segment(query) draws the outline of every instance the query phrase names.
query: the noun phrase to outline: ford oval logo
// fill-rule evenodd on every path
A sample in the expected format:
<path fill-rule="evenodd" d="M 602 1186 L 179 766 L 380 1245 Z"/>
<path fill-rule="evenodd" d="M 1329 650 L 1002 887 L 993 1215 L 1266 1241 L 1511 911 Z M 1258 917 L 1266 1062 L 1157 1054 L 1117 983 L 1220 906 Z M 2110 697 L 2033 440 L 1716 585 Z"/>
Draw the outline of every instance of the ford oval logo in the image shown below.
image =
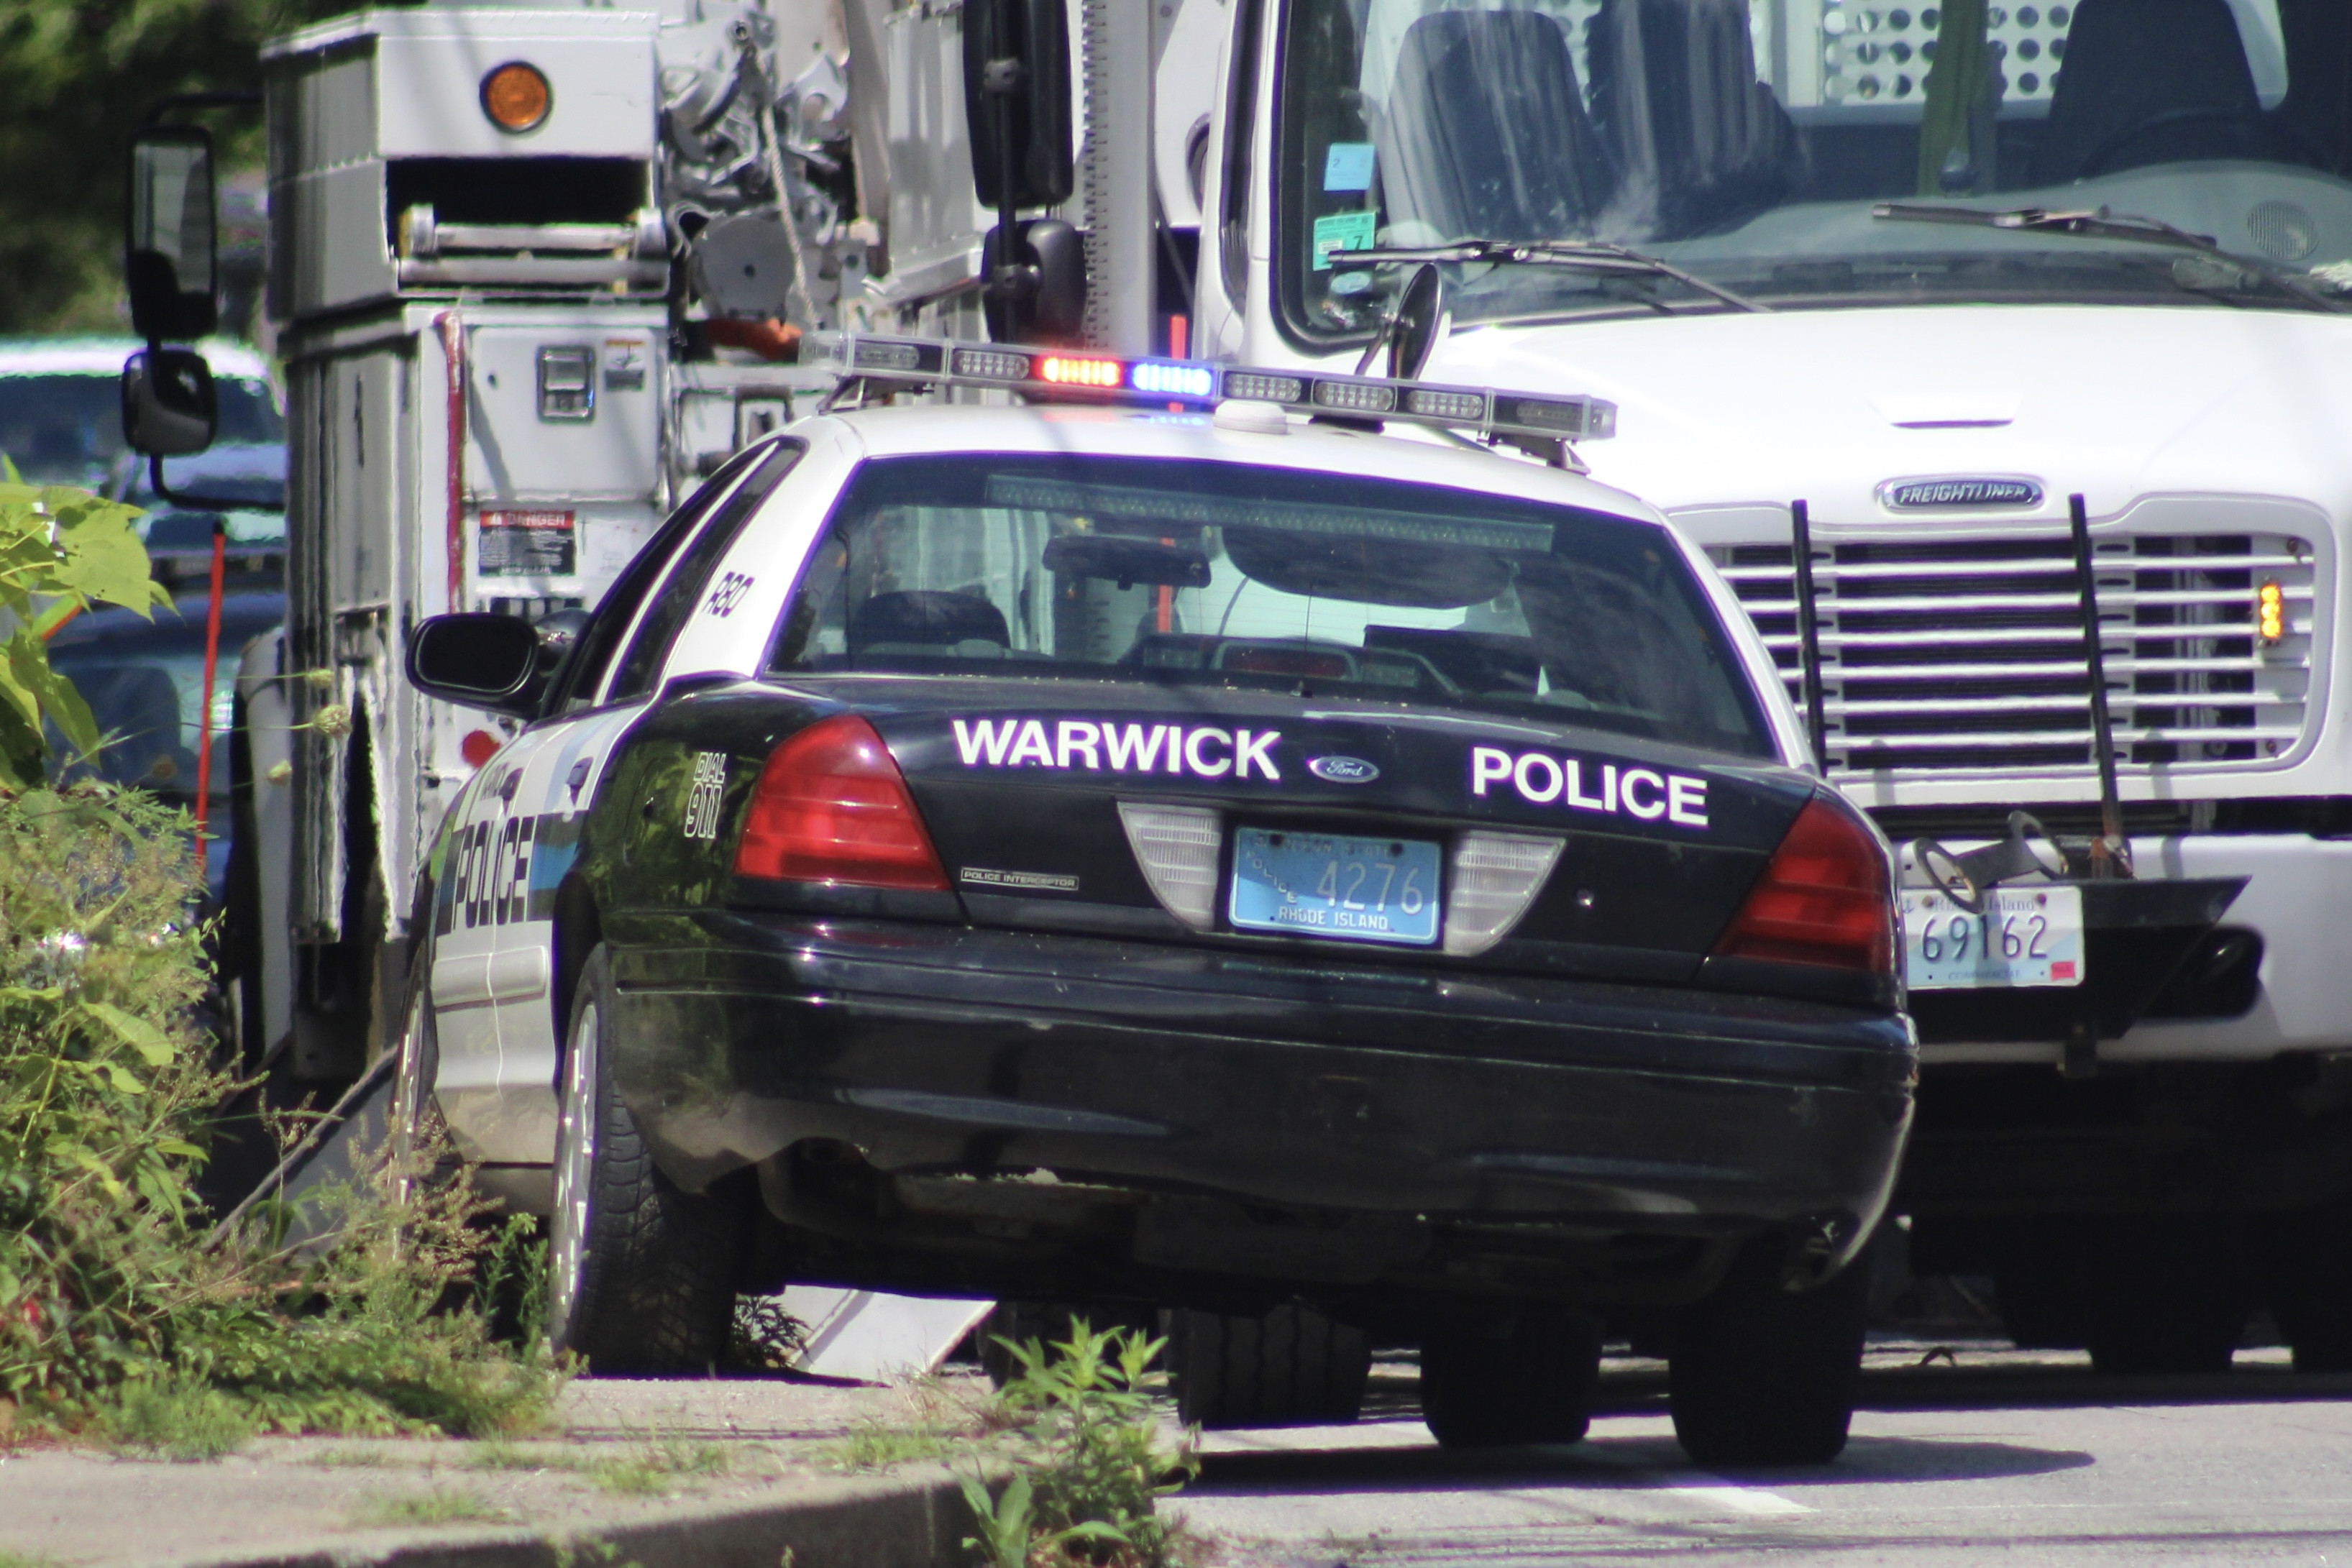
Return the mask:
<path fill-rule="evenodd" d="M 1887 481 L 1878 488 L 1882 504 L 1895 510 L 1920 510 L 2036 507 L 2042 502 L 2044 493 L 2039 481 L 2023 476 L 1964 476 Z"/>
<path fill-rule="evenodd" d="M 1353 757 L 1334 755 L 1310 758 L 1307 764 L 1310 772 L 1326 781 L 1345 784 L 1360 784 L 1371 782 L 1380 777 L 1381 769 L 1370 761 Z"/>

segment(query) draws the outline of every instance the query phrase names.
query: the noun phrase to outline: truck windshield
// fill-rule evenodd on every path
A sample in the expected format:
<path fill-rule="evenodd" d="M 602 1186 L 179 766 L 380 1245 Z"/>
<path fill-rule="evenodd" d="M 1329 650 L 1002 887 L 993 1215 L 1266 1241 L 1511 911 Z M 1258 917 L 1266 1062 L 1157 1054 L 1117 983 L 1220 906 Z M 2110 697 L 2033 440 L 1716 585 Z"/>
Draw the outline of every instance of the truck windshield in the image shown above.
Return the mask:
<path fill-rule="evenodd" d="M 775 637 L 772 673 L 863 673 L 1223 686 L 1434 709 L 1510 713 L 1762 758 L 1773 754 L 1761 714 L 1719 620 L 1668 534 L 1639 520 L 1472 492 L 1224 464 L 965 455 L 876 460 L 860 471 L 819 543 Z"/>
<path fill-rule="evenodd" d="M 2326 299 L 2352 290 L 2352 133 L 2346 88 L 2352 11 L 2336 0 L 2095 0 L 2010 5 L 1958 0 L 1291 0 L 1285 21 L 1276 196 L 1276 292 L 1286 325 L 1309 341 L 1360 339 L 1380 319 L 1402 267 L 1333 265 L 1334 252 L 1475 242 L 1605 241 L 1633 246 L 1741 297 L 1781 308 L 1974 301 L 2150 303 L 2310 309 L 2314 299 L 2277 281 L 2282 268 Z M 1482 260 L 1450 267 L 1457 321 L 1732 308 L 1670 275 Z M 2253 266 L 2058 230 L 1923 223 L 1874 214 L 1885 203 L 2109 211 L 2158 219 L 2251 259 Z"/>

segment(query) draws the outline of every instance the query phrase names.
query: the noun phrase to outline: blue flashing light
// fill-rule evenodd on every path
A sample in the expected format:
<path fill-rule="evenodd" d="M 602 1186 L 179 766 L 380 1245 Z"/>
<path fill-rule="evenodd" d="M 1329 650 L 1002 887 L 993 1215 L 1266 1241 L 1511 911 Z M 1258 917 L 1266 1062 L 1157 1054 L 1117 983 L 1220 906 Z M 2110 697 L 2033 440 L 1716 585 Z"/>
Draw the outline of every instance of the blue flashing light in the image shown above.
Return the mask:
<path fill-rule="evenodd" d="M 1214 373 L 1210 368 L 1197 364 L 1176 362 L 1138 361 L 1131 366 L 1129 383 L 1136 390 L 1149 394 L 1208 399 L 1214 394 Z"/>

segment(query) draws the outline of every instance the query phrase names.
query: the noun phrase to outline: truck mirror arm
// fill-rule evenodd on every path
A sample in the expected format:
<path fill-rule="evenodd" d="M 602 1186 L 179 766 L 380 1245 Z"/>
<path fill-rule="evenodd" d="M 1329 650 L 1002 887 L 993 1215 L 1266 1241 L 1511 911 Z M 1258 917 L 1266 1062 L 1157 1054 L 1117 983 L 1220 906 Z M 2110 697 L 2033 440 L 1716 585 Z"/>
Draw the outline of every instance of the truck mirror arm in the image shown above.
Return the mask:
<path fill-rule="evenodd" d="M 148 455 L 150 489 L 157 497 L 183 509 L 223 511 L 238 510 L 283 514 L 288 509 L 283 497 L 274 501 L 240 497 L 214 497 L 177 490 L 169 486 L 164 478 L 163 455 L 152 454 Z"/>

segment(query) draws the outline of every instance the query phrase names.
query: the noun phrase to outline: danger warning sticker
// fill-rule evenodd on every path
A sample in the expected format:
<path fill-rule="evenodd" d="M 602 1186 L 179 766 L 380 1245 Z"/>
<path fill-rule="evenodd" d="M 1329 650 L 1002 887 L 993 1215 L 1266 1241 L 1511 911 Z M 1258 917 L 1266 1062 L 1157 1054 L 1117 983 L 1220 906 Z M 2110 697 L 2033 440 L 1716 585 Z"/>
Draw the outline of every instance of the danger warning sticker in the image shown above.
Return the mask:
<path fill-rule="evenodd" d="M 478 569 L 481 576 L 569 576 L 576 572 L 576 515 L 571 510 L 485 510 L 479 514 Z"/>

